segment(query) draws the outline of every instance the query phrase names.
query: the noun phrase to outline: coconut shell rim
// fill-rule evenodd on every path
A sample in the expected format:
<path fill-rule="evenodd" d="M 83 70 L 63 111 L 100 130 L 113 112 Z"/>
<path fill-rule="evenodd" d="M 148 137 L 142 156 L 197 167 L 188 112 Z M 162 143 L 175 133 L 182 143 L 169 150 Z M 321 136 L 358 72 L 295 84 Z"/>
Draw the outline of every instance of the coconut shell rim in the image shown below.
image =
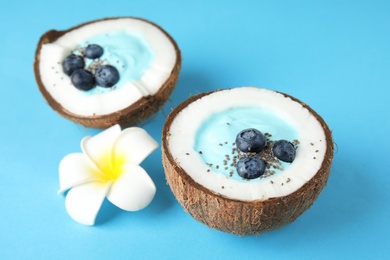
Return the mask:
<path fill-rule="evenodd" d="M 150 113 L 145 112 L 153 102 L 160 100 L 164 103 L 168 98 L 172 92 L 177 81 L 182 61 L 181 52 L 175 40 L 159 25 L 143 18 L 128 16 L 120 16 L 116 17 L 110 17 L 88 21 L 64 30 L 55 30 L 53 29 L 46 32 L 40 37 L 35 53 L 33 67 L 36 81 L 41 93 L 51 108 L 62 116 L 70 120 L 85 126 L 87 127 L 102 128 L 108 127 L 116 123 L 126 126 L 140 123 L 148 117 L 157 112 L 159 107 L 154 112 Z M 84 116 L 73 113 L 63 107 L 47 90 L 41 79 L 39 66 L 40 62 L 40 52 L 44 44 L 51 43 L 55 41 L 62 36 L 67 33 L 93 23 L 111 20 L 118 20 L 121 19 L 133 19 L 142 21 L 150 24 L 158 29 L 169 39 L 175 50 L 176 56 L 176 62 L 172 69 L 171 74 L 154 95 L 144 96 L 140 99 L 126 107 L 108 114 L 88 116 Z M 140 119 L 130 119 L 140 113 L 147 116 L 141 115 Z M 123 117 L 127 118 L 121 120 L 119 120 Z M 161 107 L 163 104 L 157 104 Z M 141 108 L 146 107 L 145 110 Z"/>
<path fill-rule="evenodd" d="M 192 186 L 196 189 L 201 191 L 211 196 L 214 196 L 222 198 L 228 202 L 250 204 L 255 206 L 258 205 L 271 204 L 285 198 L 296 195 L 310 189 L 313 182 L 325 175 L 329 175 L 330 166 L 333 159 L 334 146 L 333 144 L 332 133 L 322 117 L 305 103 L 294 97 L 282 92 L 275 91 L 292 100 L 299 103 L 311 113 L 314 115 L 321 125 L 325 133 L 326 143 L 326 151 L 322 162 L 320 168 L 314 176 L 302 186 L 295 191 L 287 195 L 278 197 L 274 197 L 263 200 L 244 200 L 236 199 L 217 193 L 212 190 L 205 187 L 197 182 L 189 175 L 186 172 L 181 166 L 176 163 L 169 149 L 168 142 L 169 144 L 169 130 L 174 119 L 181 111 L 191 103 L 203 97 L 219 91 L 227 90 L 229 89 L 219 89 L 217 90 L 198 94 L 190 97 L 177 106 L 168 116 L 163 128 L 162 141 L 162 150 L 163 154 L 171 165 L 173 165 L 176 172 Z"/>

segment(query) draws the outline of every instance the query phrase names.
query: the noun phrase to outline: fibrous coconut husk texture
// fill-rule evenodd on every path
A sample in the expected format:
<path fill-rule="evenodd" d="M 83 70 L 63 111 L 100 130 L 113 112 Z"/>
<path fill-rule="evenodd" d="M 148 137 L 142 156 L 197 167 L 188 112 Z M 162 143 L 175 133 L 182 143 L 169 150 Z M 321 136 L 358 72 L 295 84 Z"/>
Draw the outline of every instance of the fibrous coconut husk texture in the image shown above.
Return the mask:
<path fill-rule="evenodd" d="M 120 124 L 123 128 L 140 124 L 142 122 L 146 119 L 159 111 L 171 94 L 176 85 L 181 67 L 181 53 L 177 44 L 171 36 L 158 25 L 144 19 L 131 17 L 117 17 L 113 18 L 106 18 L 81 24 L 75 27 L 62 31 L 51 30 L 45 33 L 40 39 L 35 54 L 34 69 L 35 77 L 40 91 L 49 105 L 62 116 L 70 120 L 87 127 L 100 128 L 107 128 L 115 124 Z M 46 89 L 41 79 L 39 66 L 40 60 L 40 52 L 43 44 L 52 43 L 65 34 L 81 27 L 95 22 L 107 20 L 121 19 L 124 18 L 129 18 L 141 20 L 151 24 L 161 30 L 169 39 L 175 48 L 176 56 L 176 62 L 170 76 L 155 95 L 146 96 L 134 103 L 123 109 L 110 114 L 95 116 L 81 116 L 70 112 L 60 105 L 50 94 Z"/>
<path fill-rule="evenodd" d="M 227 198 L 208 189 L 194 181 L 175 161 L 169 149 L 169 130 L 172 123 L 178 113 L 191 103 L 200 98 L 211 93 L 211 92 L 191 97 L 174 109 L 168 117 L 163 130 L 162 143 L 162 147 L 163 163 L 167 181 L 177 200 L 192 217 L 210 227 L 226 232 L 239 235 L 259 234 L 279 228 L 294 221 L 313 204 L 326 184 L 330 173 L 331 165 L 333 158 L 333 142 L 331 132 L 324 120 L 313 110 L 308 106 L 302 102 L 286 94 L 282 94 L 301 104 L 312 113 L 321 124 L 325 132 L 326 140 L 326 153 L 320 169 L 314 177 L 299 189 L 290 195 L 276 198 L 272 198 L 262 201 L 243 201 Z"/>

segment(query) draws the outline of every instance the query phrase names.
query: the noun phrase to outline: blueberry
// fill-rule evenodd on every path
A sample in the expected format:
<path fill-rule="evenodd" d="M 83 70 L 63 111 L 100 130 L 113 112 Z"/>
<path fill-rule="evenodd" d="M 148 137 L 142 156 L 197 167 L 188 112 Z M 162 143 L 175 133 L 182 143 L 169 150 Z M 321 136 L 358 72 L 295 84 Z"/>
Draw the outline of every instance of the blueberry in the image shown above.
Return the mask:
<path fill-rule="evenodd" d="M 259 177 L 264 174 L 266 166 L 266 165 L 265 161 L 256 157 L 243 157 L 238 161 L 237 166 L 237 171 L 239 175 L 243 178 L 248 179 L 254 179 Z"/>
<path fill-rule="evenodd" d="M 275 157 L 282 161 L 291 163 L 295 159 L 296 151 L 293 144 L 290 142 L 286 140 L 279 140 L 273 144 L 272 151 Z"/>
<path fill-rule="evenodd" d="M 102 65 L 104 66 L 100 66 L 96 71 L 95 76 L 97 85 L 101 86 L 102 87 L 111 87 L 116 84 L 119 80 L 119 74 L 118 70 L 114 67 L 110 65 Z"/>
<path fill-rule="evenodd" d="M 101 57 L 103 54 L 103 48 L 100 46 L 96 44 L 91 44 L 87 46 L 85 50 L 85 56 L 90 59 L 95 59 Z"/>
<path fill-rule="evenodd" d="M 83 57 L 73 54 L 71 54 L 65 58 L 62 64 L 63 70 L 63 72 L 69 76 L 74 72 L 75 70 L 84 68 L 85 65 Z"/>
<path fill-rule="evenodd" d="M 261 132 L 256 129 L 247 129 L 243 130 L 237 135 L 236 140 L 236 145 L 239 150 L 243 152 L 253 152 L 257 153 L 261 152 L 264 148 L 266 144 L 266 141 L 264 136 Z"/>
<path fill-rule="evenodd" d="M 71 81 L 73 85 L 77 88 L 81 90 L 89 90 L 93 88 L 95 84 L 95 81 L 93 76 L 92 73 L 83 69 L 78 69 L 74 71 L 71 76 Z"/>

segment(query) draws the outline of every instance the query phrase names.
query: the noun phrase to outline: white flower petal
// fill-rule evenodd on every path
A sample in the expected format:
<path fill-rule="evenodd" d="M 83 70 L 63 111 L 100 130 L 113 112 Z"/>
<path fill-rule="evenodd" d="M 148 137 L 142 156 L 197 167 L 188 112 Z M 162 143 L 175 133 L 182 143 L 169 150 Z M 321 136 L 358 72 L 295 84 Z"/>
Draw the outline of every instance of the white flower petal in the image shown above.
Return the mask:
<path fill-rule="evenodd" d="M 97 181 L 101 180 L 101 176 L 99 172 L 90 163 L 88 157 L 81 153 L 73 153 L 64 157 L 61 161 L 59 167 L 59 176 L 60 190 L 57 192 L 61 193 L 73 187 L 93 181 Z"/>
<path fill-rule="evenodd" d="M 108 200 L 118 207 L 124 210 L 131 211 L 135 211 L 140 210 L 146 207 L 152 200 L 156 192 L 156 188 L 153 181 L 143 168 L 137 165 L 133 164 L 127 164 L 122 166 L 123 172 L 113 184 L 107 196 Z"/>
<path fill-rule="evenodd" d="M 114 145 L 114 158 L 119 161 L 119 165 L 124 163 L 139 164 L 158 147 L 158 143 L 143 129 L 138 127 L 131 127 L 123 130 L 117 139 Z"/>
<path fill-rule="evenodd" d="M 82 224 L 87 225 L 94 225 L 96 217 L 104 200 L 106 194 L 110 186 L 110 183 L 98 182 L 92 182 L 72 188 L 68 193 L 66 199 L 65 203 L 66 209 L 69 215 L 76 221 Z"/>
<path fill-rule="evenodd" d="M 90 159 L 96 166 L 103 173 L 111 170 L 112 150 L 115 141 L 121 132 L 121 129 L 119 125 L 115 125 L 92 137 L 88 137 L 84 138 L 81 142 L 81 149 Z"/>

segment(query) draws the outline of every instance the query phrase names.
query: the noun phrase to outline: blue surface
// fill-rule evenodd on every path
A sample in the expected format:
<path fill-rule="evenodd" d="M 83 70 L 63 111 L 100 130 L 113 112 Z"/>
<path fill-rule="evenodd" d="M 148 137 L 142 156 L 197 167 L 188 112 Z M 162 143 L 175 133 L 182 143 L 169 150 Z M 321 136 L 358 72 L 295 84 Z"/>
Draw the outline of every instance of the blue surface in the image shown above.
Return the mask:
<path fill-rule="evenodd" d="M 41 258 L 69 258 L 96 259 L 107 258 L 188 259 L 192 258 L 255 259 L 389 259 L 390 205 L 390 179 L 388 166 L 383 164 L 388 161 L 390 123 L 389 119 L 390 71 L 390 1 L 248 1 L 224 1 L 215 5 L 207 1 L 133 1 L 123 0 L 99 1 L 15 1 L 3 2 L 0 12 L 0 77 L 1 81 L 0 112 L 0 259 Z M 74 222 L 66 213 L 63 196 L 57 195 L 58 183 L 58 164 L 62 157 L 71 152 L 78 152 L 81 138 L 100 131 L 81 127 L 60 117 L 46 104 L 37 88 L 32 70 L 35 47 L 40 36 L 49 29 L 65 29 L 86 21 L 111 16 L 132 16 L 143 17 L 162 25 L 177 41 L 183 54 L 183 66 L 177 87 L 163 111 L 143 126 L 157 139 L 161 140 L 161 130 L 167 113 L 190 95 L 215 89 L 246 85 L 254 85 L 286 92 L 304 101 L 322 115 L 333 131 L 337 149 L 329 182 L 314 205 L 295 222 L 279 230 L 259 236 L 239 237 L 211 229 L 193 220 L 176 201 L 166 183 L 161 162 L 161 151 L 156 151 L 143 165 L 155 182 L 158 190 L 155 199 L 149 207 L 142 211 L 134 213 L 124 212 L 106 203 L 95 227 L 87 227 Z"/>

